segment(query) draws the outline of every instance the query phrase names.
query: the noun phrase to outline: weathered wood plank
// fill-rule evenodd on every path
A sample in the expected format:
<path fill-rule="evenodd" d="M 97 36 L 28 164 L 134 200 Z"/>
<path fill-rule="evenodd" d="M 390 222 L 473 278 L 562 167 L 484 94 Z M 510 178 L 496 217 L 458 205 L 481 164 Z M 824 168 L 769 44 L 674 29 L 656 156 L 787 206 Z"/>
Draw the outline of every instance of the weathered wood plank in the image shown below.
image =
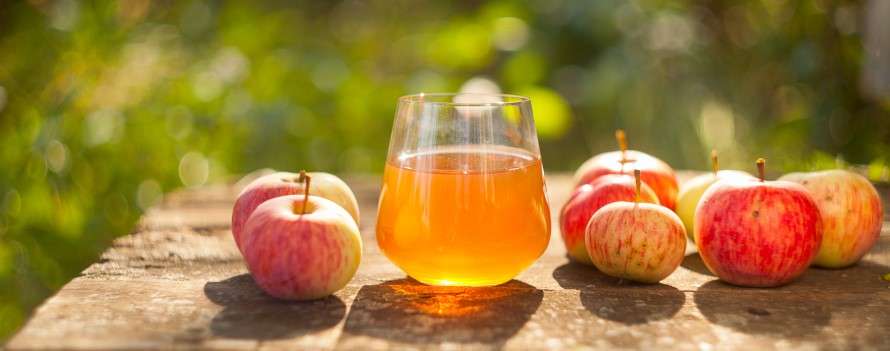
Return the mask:
<path fill-rule="evenodd" d="M 354 280 L 334 297 L 307 303 L 287 303 L 267 297 L 252 282 L 231 239 L 228 224 L 231 201 L 238 191 L 229 187 L 202 188 L 173 194 L 146 215 L 136 233 L 119 239 L 98 261 L 41 306 L 23 329 L 5 346 L 11 350 L 48 349 L 345 349 L 434 348 L 493 349 L 595 348 L 753 349 L 890 349 L 890 283 L 881 279 L 881 274 L 890 273 L 890 237 L 887 225 L 877 247 L 857 267 L 841 270 L 810 269 L 799 281 L 778 289 L 742 289 L 723 284 L 709 274 L 696 254 L 687 255 L 682 267 L 660 285 L 641 285 L 619 282 L 590 268 L 568 263 L 554 222 L 554 237 L 544 257 L 510 283 L 489 288 L 428 287 L 409 280 L 377 249 L 373 228 L 379 182 L 376 178 L 350 178 L 361 203 L 365 257 Z M 547 178 L 554 215 L 572 188 L 568 176 L 558 175 Z"/>

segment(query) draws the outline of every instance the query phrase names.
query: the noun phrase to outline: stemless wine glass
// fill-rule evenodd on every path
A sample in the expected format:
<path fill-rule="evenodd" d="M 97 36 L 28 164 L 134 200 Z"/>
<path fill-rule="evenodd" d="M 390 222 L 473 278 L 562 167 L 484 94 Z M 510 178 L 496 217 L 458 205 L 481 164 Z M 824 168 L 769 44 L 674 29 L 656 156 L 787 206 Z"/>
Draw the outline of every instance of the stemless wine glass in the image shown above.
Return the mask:
<path fill-rule="evenodd" d="M 546 250 L 550 237 L 550 216 L 538 143 L 529 99 L 523 96 L 471 94 L 421 94 L 400 97 L 391 136 L 379 206 L 377 229 L 378 244 L 389 259 L 417 281 L 433 285 L 489 286 L 507 282 L 534 262 Z"/>

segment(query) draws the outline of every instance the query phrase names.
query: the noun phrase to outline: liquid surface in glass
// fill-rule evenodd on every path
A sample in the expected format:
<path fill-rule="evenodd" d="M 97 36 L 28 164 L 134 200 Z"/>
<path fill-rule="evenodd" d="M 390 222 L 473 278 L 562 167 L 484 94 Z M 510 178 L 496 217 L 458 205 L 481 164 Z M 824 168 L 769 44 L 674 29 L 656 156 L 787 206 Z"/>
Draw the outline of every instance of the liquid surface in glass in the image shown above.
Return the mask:
<path fill-rule="evenodd" d="M 524 150 L 497 146 L 460 146 L 439 148 L 435 151 L 403 155 L 386 163 L 377 226 L 377 242 L 387 257 L 417 281 L 435 285 L 487 286 L 507 282 L 534 262 L 547 247 L 550 236 L 550 220 L 540 159 Z"/>

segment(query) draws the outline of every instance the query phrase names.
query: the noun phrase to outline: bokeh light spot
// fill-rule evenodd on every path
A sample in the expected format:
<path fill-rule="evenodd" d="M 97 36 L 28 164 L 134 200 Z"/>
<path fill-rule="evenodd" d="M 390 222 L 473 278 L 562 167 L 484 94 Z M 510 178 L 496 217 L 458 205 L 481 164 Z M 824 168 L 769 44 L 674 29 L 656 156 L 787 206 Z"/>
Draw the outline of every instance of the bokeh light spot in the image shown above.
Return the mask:
<path fill-rule="evenodd" d="M 514 51 L 520 49 L 527 43 L 529 36 L 529 30 L 527 24 L 521 19 L 513 17 L 502 17 L 494 20 L 494 28 L 492 38 L 495 47 L 502 50 L 509 51 Z"/>
<path fill-rule="evenodd" d="M 519 94 L 530 98 L 534 115 L 535 127 L 539 136 L 544 139 L 549 139 L 558 138 L 565 134 L 571 122 L 571 110 L 567 101 L 560 95 L 556 92 L 547 88 L 534 86 L 520 90 Z"/>
<path fill-rule="evenodd" d="M 89 114 L 86 118 L 84 128 L 84 142 L 90 146 L 96 146 L 114 141 L 119 137 L 122 131 L 122 123 L 120 115 L 117 111 L 108 109 L 101 109 Z"/>
<path fill-rule="evenodd" d="M 146 210 L 159 203 L 163 196 L 161 185 L 155 179 L 147 179 L 140 183 L 137 189 L 137 201 L 138 205 L 141 209 Z"/>
<path fill-rule="evenodd" d="M 192 87 L 195 97 L 202 101 L 210 101 L 218 97 L 223 92 L 223 82 L 215 71 L 204 71 L 195 76 Z"/>
<path fill-rule="evenodd" d="M 57 140 L 53 140 L 48 143 L 45 154 L 47 165 L 51 171 L 58 173 L 62 172 L 66 168 L 68 157 L 68 149 L 64 144 Z"/>
<path fill-rule="evenodd" d="M 228 47 L 221 50 L 214 59 L 211 65 L 211 68 L 220 79 L 226 82 L 234 82 L 244 77 L 249 70 L 249 60 L 236 48 L 232 47 Z"/>
<path fill-rule="evenodd" d="M 715 148 L 719 150 L 730 147 L 734 142 L 734 117 L 732 111 L 726 105 L 713 101 L 707 101 L 702 107 L 700 115 L 699 128 L 699 133 L 705 143 L 707 148 Z"/>
<path fill-rule="evenodd" d="M 500 94 L 501 90 L 497 83 L 486 77 L 478 76 L 468 80 L 460 87 L 459 92 L 466 94 Z M 465 96 L 458 96 L 454 99 L 458 102 L 475 102 L 460 99 L 472 98 Z"/>
<path fill-rule="evenodd" d="M 890 166 L 886 163 L 884 159 L 880 158 L 874 160 L 868 165 L 867 172 L 868 178 L 873 181 L 878 182 L 885 182 L 890 181 Z"/>
<path fill-rule="evenodd" d="M 657 17 L 650 27 L 649 36 L 649 44 L 651 49 L 655 50 L 672 51 L 679 52 L 688 50 L 695 38 L 695 29 L 693 23 L 685 17 L 674 14 L 662 14 Z"/>
<path fill-rule="evenodd" d="M 456 21 L 450 23 L 439 31 L 432 40 L 426 43 L 429 59 L 438 64 L 454 68 L 471 68 L 482 67 L 488 64 L 492 50 L 491 34 L 489 28 L 470 21 Z"/>
<path fill-rule="evenodd" d="M 536 84 L 545 76 L 547 65 L 546 60 L 537 52 L 525 50 L 512 55 L 504 64 L 501 70 L 501 77 L 508 86 L 523 86 Z"/>
<path fill-rule="evenodd" d="M 50 12 L 50 25 L 54 28 L 64 31 L 71 31 L 77 23 L 79 18 L 79 3 L 74 0 L 61 0 L 53 2 Z"/>
<path fill-rule="evenodd" d="M 190 187 L 199 186 L 205 184 L 209 175 L 209 161 L 199 152 L 192 151 L 185 154 L 181 159 L 179 165 L 179 176 L 181 181 L 185 186 Z"/>

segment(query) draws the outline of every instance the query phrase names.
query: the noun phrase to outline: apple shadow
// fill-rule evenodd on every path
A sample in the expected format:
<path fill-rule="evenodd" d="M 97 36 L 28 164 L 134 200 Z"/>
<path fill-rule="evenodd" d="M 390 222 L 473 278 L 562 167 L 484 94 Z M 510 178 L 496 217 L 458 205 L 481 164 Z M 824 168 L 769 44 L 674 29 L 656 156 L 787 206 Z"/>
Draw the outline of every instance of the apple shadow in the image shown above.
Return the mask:
<path fill-rule="evenodd" d="M 714 277 L 715 276 L 707 267 L 704 263 L 700 255 L 696 252 L 685 256 L 681 264 L 682 267 L 689 270 L 703 275 L 710 276 Z"/>
<path fill-rule="evenodd" d="M 685 293 L 671 286 L 663 284 L 643 284 L 611 277 L 600 272 L 594 267 L 572 262 L 556 267 L 553 273 L 554 278 L 562 288 L 567 289 L 579 290 L 581 303 L 589 312 L 601 318 L 629 325 L 644 324 L 652 321 L 672 318 L 681 309 L 685 302 Z"/>
<path fill-rule="evenodd" d="M 808 301 L 813 296 L 805 297 L 789 287 L 768 289 L 742 288 L 717 280 L 713 280 L 699 287 L 694 293 L 693 300 L 702 315 L 710 322 L 749 334 L 769 334 L 789 338 L 802 338 L 819 332 L 831 320 L 831 308 L 825 305 Z"/>
<path fill-rule="evenodd" d="M 810 268 L 799 279 L 781 287 L 771 288 L 747 288 L 735 286 L 716 279 L 704 284 L 695 291 L 693 298 L 698 309 L 709 322 L 721 325 L 744 333 L 773 335 L 792 339 L 807 338 L 820 333 L 830 324 L 855 324 L 856 328 L 831 328 L 839 345 L 832 345 L 842 349 L 854 349 L 873 345 L 884 344 L 888 341 L 887 328 L 890 323 L 890 314 L 884 313 L 888 305 L 880 296 L 890 286 L 888 282 L 881 280 L 881 275 L 890 272 L 890 267 L 872 262 L 864 261 L 845 269 Z"/>
<path fill-rule="evenodd" d="M 225 307 L 211 319 L 210 330 L 213 335 L 227 338 L 260 340 L 281 339 L 303 335 L 334 327 L 344 318 L 346 309 L 344 302 L 336 296 L 331 296 L 318 300 L 298 302 L 279 300 L 264 293 L 254 282 L 250 274 L 243 274 L 218 282 L 207 282 L 204 287 L 205 296 L 213 302 Z"/>
<path fill-rule="evenodd" d="M 409 278 L 388 281 L 375 285 L 366 285 L 360 289 L 345 321 L 344 335 L 356 335 L 376 337 L 408 344 L 429 346 L 444 343 L 471 344 L 483 344 L 488 347 L 499 348 L 522 328 L 540 306 L 543 298 L 543 291 L 525 283 L 515 280 L 494 287 L 442 287 L 425 285 Z"/>

